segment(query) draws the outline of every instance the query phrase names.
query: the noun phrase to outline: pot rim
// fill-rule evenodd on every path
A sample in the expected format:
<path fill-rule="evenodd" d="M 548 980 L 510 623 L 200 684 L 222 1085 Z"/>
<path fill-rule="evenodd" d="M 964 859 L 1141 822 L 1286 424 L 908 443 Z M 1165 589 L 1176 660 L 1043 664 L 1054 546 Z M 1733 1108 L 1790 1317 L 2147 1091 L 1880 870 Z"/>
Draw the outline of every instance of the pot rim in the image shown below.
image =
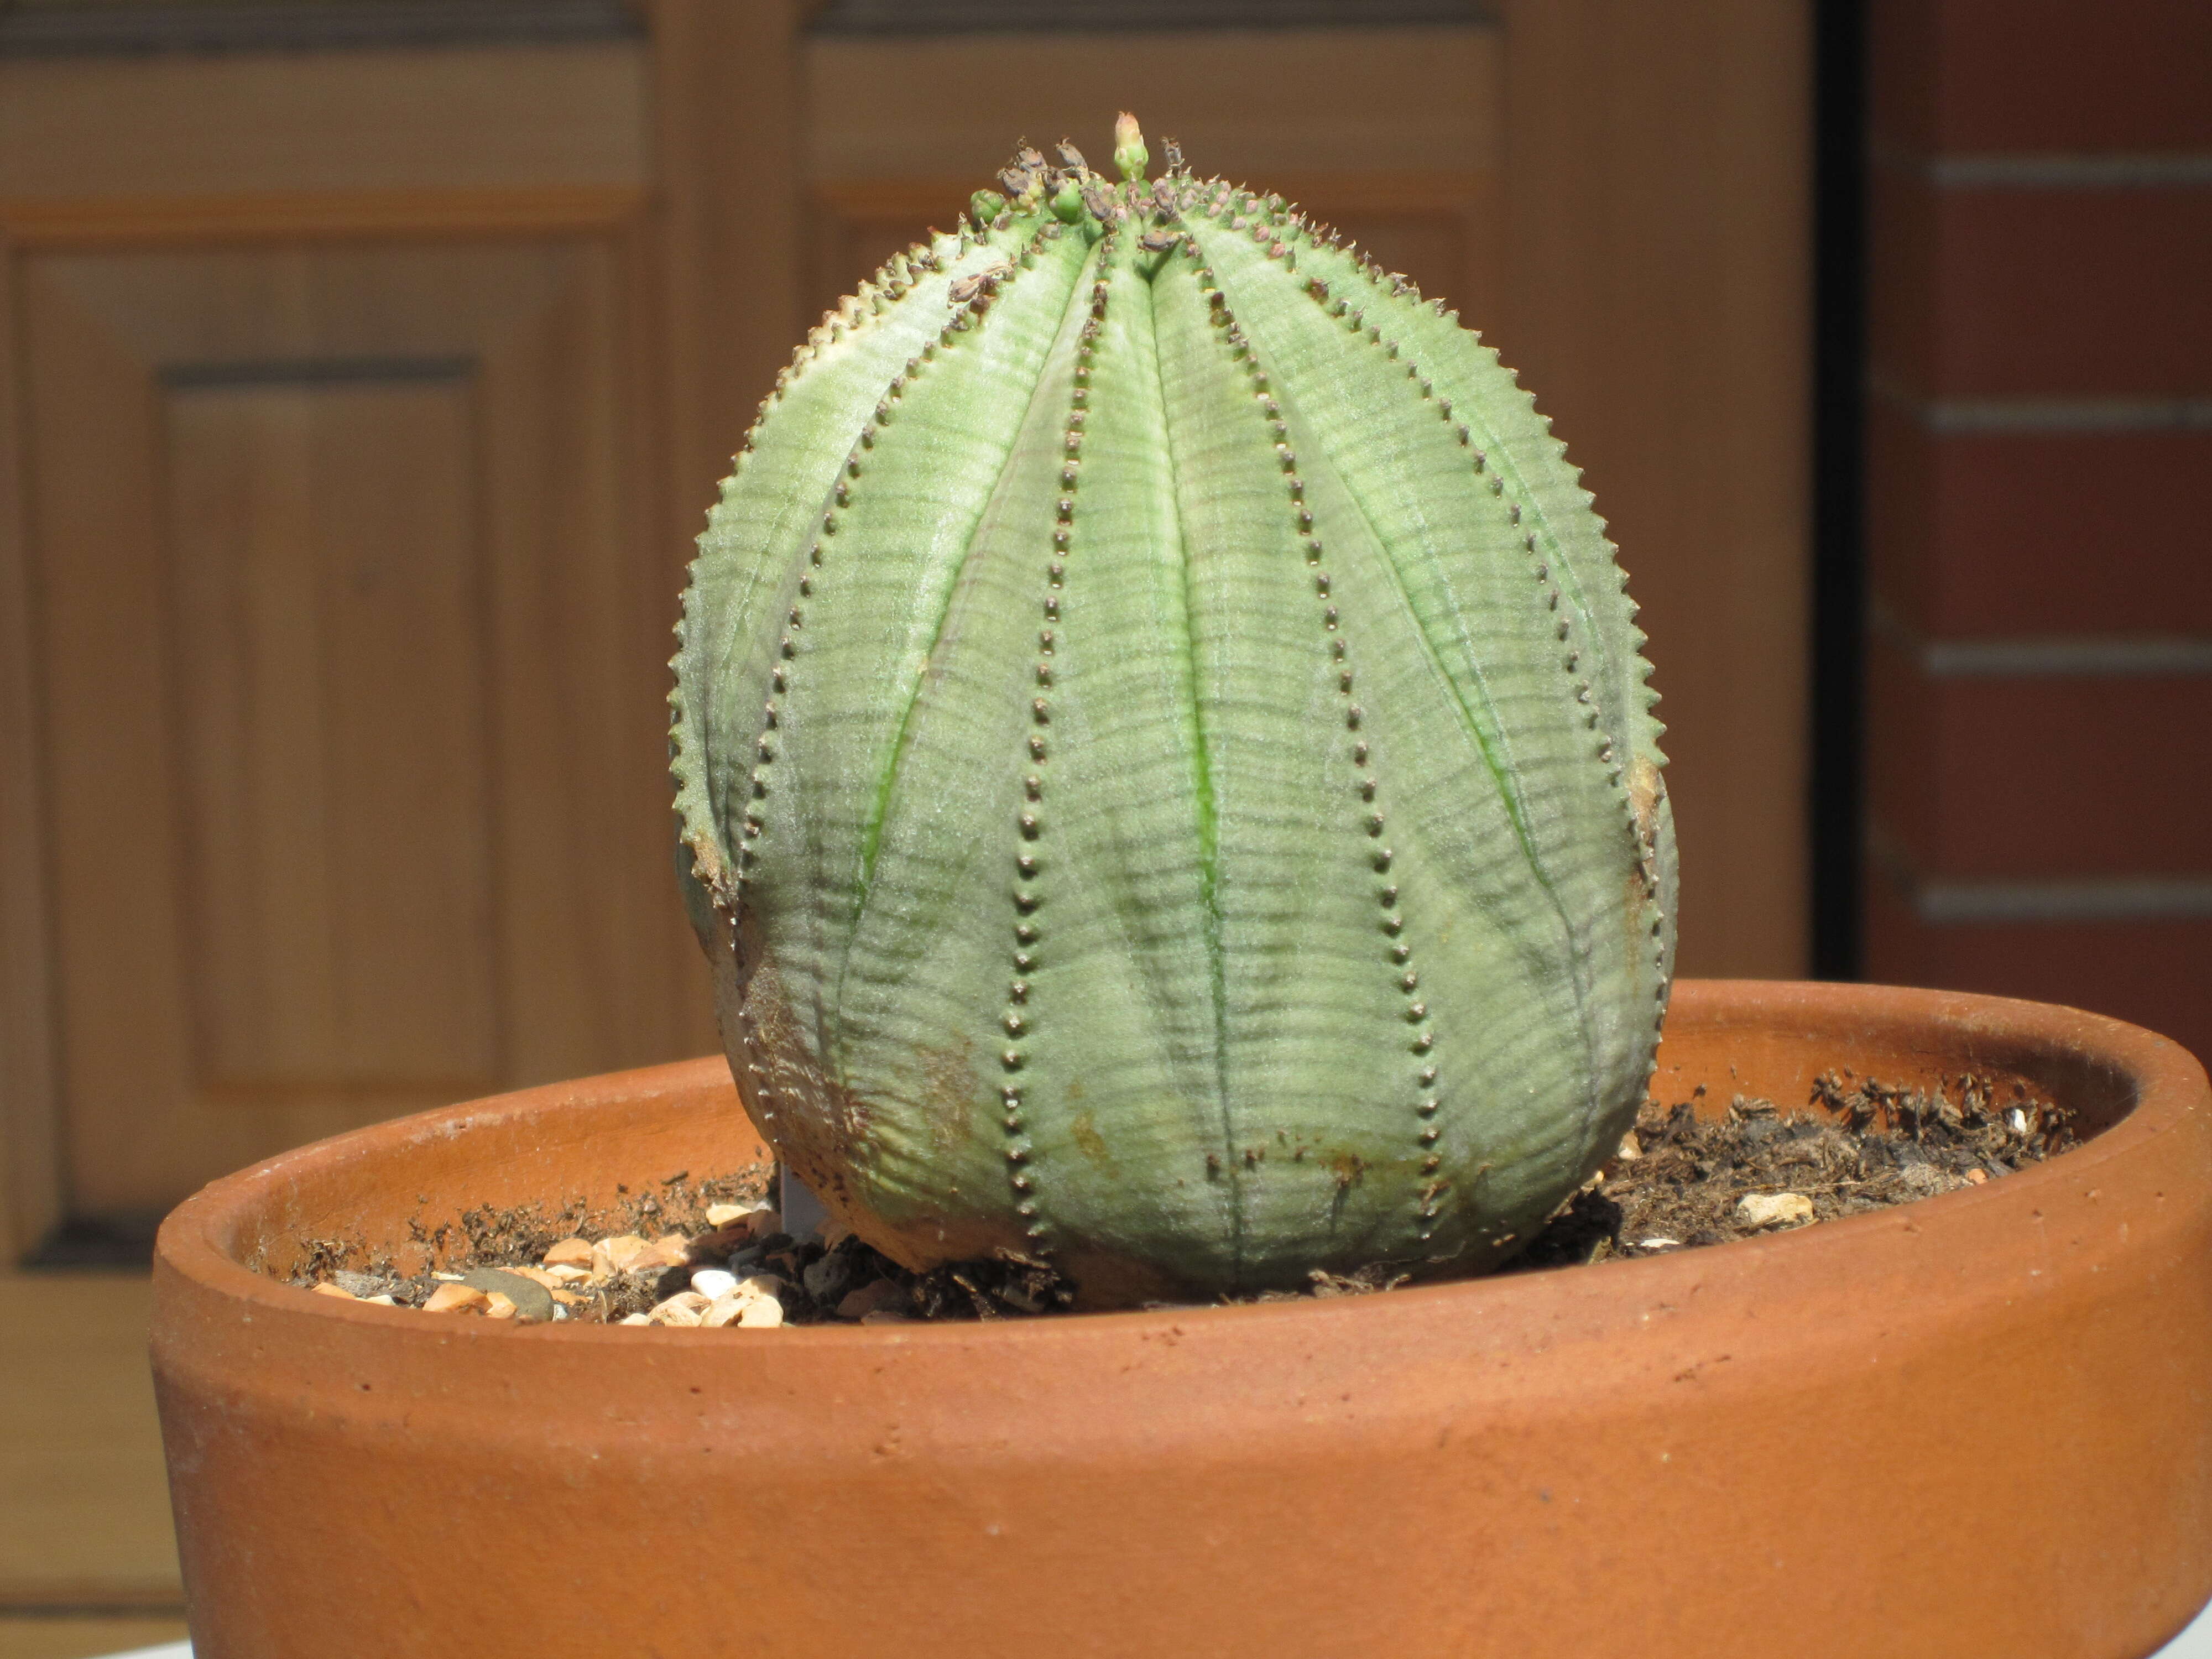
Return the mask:
<path fill-rule="evenodd" d="M 2104 1072 L 2127 1092 L 2115 1119 L 2077 1146 L 1996 1182 L 1754 1238 L 1600 1264 L 1641 1304 L 1695 1289 L 1721 1249 L 1747 1268 L 1778 1259 L 1806 1265 L 1816 1252 L 1854 1251 L 1909 1217 L 1950 1222 L 1979 1207 L 1998 1217 L 2033 1212 L 2094 1171 L 2212 1109 L 2212 1087 L 2199 1060 L 2172 1040 L 2112 1018 L 2057 1005 L 1980 994 L 1832 981 L 1680 980 L 1669 1019 L 1686 1018 L 1707 1030 L 1773 1029 L 1776 1012 L 1796 1007 L 1819 1025 L 1857 1015 L 1867 1033 L 1926 1032 L 1925 1054 L 1955 1074 L 1962 1038 L 2016 1052 L 2066 1055 Z M 549 1109 L 580 1109 L 730 1083 L 724 1057 L 713 1055 L 526 1088 L 429 1109 L 310 1143 L 210 1183 L 172 1210 L 156 1236 L 155 1264 L 217 1297 L 282 1317 L 334 1320 L 444 1343 L 456 1335 L 568 1344 L 731 1345 L 726 1334 L 565 1322 L 514 1327 L 425 1319 L 420 1310 L 324 1297 L 246 1266 L 223 1242 L 295 1179 L 357 1157 L 365 1137 L 391 1141 L 374 1158 Z M 1373 1296 L 1105 1310 L 1067 1317 L 785 1327 L 773 1340 L 781 1347 L 842 1345 L 884 1353 L 925 1343 L 1020 1342 L 1065 1340 L 1072 1322 L 1091 1329 L 1103 1319 L 1135 1338 L 1178 1329 L 1186 1323 L 1358 1318 L 1390 1304 L 1393 1315 L 1471 1296 L 1502 1298 L 1497 1311 L 1537 1304 L 1577 1282 L 1555 1268 L 1431 1281 Z"/>

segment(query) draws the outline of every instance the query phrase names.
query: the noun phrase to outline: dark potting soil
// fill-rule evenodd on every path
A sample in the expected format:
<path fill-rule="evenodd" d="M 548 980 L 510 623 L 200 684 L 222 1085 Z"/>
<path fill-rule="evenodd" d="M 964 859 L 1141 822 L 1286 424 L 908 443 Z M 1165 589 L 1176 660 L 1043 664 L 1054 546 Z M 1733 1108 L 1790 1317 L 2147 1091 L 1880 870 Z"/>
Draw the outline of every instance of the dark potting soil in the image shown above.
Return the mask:
<path fill-rule="evenodd" d="M 1649 1101 L 1619 1153 L 1554 1216 L 1506 1272 L 1667 1253 L 1845 1217 L 2002 1178 L 2076 1143 L 2071 1112 L 2022 1088 L 1968 1074 L 1929 1094 L 1832 1071 L 1815 1081 L 1811 1110 L 1784 1112 L 1769 1101 L 1738 1095 L 1719 1117 L 1700 1119 L 1693 1099 L 1667 1107 Z M 1805 1200 L 1802 1206 L 1771 1201 L 1792 1195 Z"/>
<path fill-rule="evenodd" d="M 1804 1110 L 1738 1095 L 1721 1114 L 1700 1117 L 1698 1100 L 1648 1103 L 1615 1156 L 1499 1271 L 1509 1273 L 1674 1252 L 1827 1221 L 2005 1177 L 2076 1142 L 2070 1111 L 2016 1085 L 1966 1074 L 1926 1093 L 1835 1071 L 1818 1079 Z M 795 1239 L 781 1231 L 755 1238 L 748 1222 L 709 1223 L 709 1206 L 765 1203 L 773 1171 L 758 1166 L 696 1182 L 684 1171 L 595 1213 L 577 1205 L 475 1210 L 415 1237 L 437 1266 L 407 1276 L 356 1242 L 308 1240 L 290 1281 L 418 1307 L 453 1276 L 485 1268 L 541 1270 L 545 1253 L 562 1240 L 650 1234 L 664 1241 L 659 1257 L 638 1272 L 604 1271 L 563 1282 L 558 1317 L 607 1323 L 666 1309 L 702 1267 L 768 1279 L 786 1324 L 991 1319 L 1049 1315 L 1067 1310 L 1074 1288 L 1046 1266 L 1013 1259 L 955 1264 L 915 1274 L 852 1237 Z M 1269 1301 L 1389 1291 L 1408 1277 L 1372 1269 L 1350 1277 L 1316 1271 L 1304 1291 L 1270 1291 L 1236 1300 Z"/>

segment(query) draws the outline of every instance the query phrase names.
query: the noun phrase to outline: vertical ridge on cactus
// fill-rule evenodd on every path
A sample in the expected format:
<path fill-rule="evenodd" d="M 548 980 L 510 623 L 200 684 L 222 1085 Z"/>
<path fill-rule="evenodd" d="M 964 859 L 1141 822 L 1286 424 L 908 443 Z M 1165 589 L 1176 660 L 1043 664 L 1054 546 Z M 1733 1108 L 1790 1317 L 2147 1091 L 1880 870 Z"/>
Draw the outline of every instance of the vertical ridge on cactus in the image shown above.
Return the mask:
<path fill-rule="evenodd" d="M 1507 1255 L 1611 1149 L 1647 1081 L 1672 966 L 1674 850 L 1640 632 L 1590 500 L 1529 398 L 1477 337 L 1281 203 L 1179 171 L 1147 183 L 1143 137 L 1128 120 L 1115 133 L 1121 184 L 1024 149 L 975 204 L 981 222 L 899 257 L 814 331 L 764 407 L 702 539 L 679 633 L 672 746 L 686 899 L 715 967 L 719 1012 L 743 1098 L 778 1152 L 864 1239 L 912 1266 L 1004 1252 L 1054 1263 L 1096 1304 L 1297 1284 L 1314 1268 L 1472 1271 Z"/>

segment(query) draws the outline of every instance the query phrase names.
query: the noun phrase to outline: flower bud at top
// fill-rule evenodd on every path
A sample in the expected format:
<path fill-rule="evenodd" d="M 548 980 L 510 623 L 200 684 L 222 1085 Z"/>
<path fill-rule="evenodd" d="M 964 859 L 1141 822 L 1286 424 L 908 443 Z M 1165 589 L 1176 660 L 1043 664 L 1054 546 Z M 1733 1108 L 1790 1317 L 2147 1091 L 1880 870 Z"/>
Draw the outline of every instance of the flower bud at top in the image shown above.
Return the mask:
<path fill-rule="evenodd" d="M 1149 157 L 1136 118 L 1126 110 L 1118 115 L 1115 130 L 1115 144 L 1113 159 L 1124 180 L 1142 180 Z"/>

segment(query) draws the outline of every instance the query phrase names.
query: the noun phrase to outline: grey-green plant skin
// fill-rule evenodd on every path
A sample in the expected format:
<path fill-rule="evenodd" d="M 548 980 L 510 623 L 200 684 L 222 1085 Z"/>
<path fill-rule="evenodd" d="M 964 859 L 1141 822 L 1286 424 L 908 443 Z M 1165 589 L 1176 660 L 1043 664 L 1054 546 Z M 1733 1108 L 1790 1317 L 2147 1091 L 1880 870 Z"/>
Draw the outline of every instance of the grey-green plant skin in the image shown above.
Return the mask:
<path fill-rule="evenodd" d="M 896 259 L 813 331 L 767 402 L 702 537 L 679 632 L 672 748 L 686 898 L 715 969 L 719 1017 L 744 1105 L 778 1153 L 861 1238 L 910 1267 L 1006 1254 L 1057 1266 L 1092 1306 L 1299 1285 L 1314 1269 L 1473 1272 L 1509 1255 L 1613 1149 L 1648 1082 L 1671 975 L 1675 855 L 1641 642 L 1611 544 L 1547 422 L 1478 337 L 1279 201 L 1176 170 L 1150 184 L 1115 184 L 1025 151 L 969 227 Z"/>

